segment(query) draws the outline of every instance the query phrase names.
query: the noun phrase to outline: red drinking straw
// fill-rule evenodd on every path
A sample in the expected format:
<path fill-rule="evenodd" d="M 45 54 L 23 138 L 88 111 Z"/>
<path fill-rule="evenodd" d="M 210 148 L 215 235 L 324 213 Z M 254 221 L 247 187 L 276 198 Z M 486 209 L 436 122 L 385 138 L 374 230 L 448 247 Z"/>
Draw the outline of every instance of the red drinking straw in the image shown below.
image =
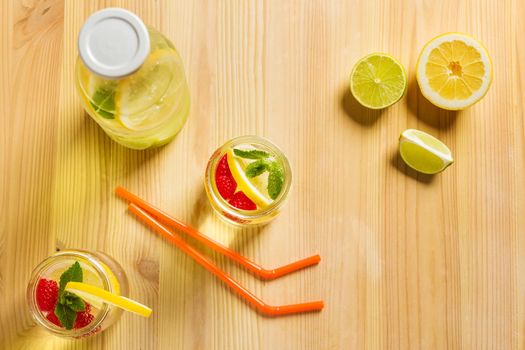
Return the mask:
<path fill-rule="evenodd" d="M 211 261 L 188 244 L 173 232 L 165 227 L 143 210 L 133 203 L 129 204 L 129 210 L 135 214 L 151 228 L 174 244 L 202 266 L 224 282 L 235 292 L 241 296 L 260 312 L 269 316 L 278 316 L 296 313 L 301 313 L 315 311 L 320 311 L 324 306 L 324 301 L 317 301 L 297 304 L 278 306 L 272 306 L 265 303 L 232 278 L 218 267 Z"/>
<path fill-rule="evenodd" d="M 260 278 L 267 280 L 271 280 L 310 266 L 320 263 L 320 256 L 316 255 L 270 270 L 264 268 L 240 254 L 201 233 L 195 229 L 155 207 L 132 193 L 121 187 L 117 187 L 115 191 L 118 196 L 136 205 L 153 216 L 157 220 L 163 224 L 171 226 L 187 234 L 216 251 L 238 263 Z"/>

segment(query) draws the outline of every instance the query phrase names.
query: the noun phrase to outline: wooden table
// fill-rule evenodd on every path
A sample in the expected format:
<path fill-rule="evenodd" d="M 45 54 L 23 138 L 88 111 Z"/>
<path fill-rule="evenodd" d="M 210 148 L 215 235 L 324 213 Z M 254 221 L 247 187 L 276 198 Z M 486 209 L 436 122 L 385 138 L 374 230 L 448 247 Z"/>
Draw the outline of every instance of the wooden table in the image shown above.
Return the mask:
<path fill-rule="evenodd" d="M 495 1 L 349 1 L 67 1 L 7 0 L 1 2 L 0 157 L 0 349 L 525 349 L 525 180 L 525 128 L 523 95 L 525 91 L 525 2 L 521 0 Z M 184 59 L 192 97 L 191 115 L 181 134 L 167 147 L 143 152 L 128 150 L 112 142 L 82 110 L 73 84 L 77 34 L 84 20 L 96 9 L 111 6 L 127 7 L 172 39 Z M 50 336 L 34 326 L 27 311 L 25 291 L 32 267 L 57 249 L 69 247 L 102 250 L 123 264 L 131 282 L 131 297 L 152 306 L 155 314 L 148 320 L 126 313 L 115 326 L 93 339 L 71 342 Z M 294 187 L 281 217 L 266 227 L 239 230 L 228 226 L 214 217 L 204 193 L 203 178 L 206 163 L 213 150 L 231 137 L 253 133 L 270 138 L 288 154 L 294 173 Z M 220 256 L 212 255 L 224 269 L 269 303 L 278 304 L 322 298 L 327 302 L 323 312 L 271 319 L 259 315 L 205 270 L 136 220 L 112 191 L 119 184 L 269 268 L 318 252 L 323 257 L 320 265 L 272 282 L 261 282 Z M 494 63 L 494 81 L 486 98 L 468 110 L 452 114 L 434 107 L 422 97 L 414 78 L 415 63 L 424 42 L 447 30 L 471 33 L 486 45 Z M 383 111 L 372 112 L 358 106 L 348 93 L 348 76 L 356 60 L 373 51 L 386 51 L 399 58 L 409 72 L 409 92 L 399 103 Z M 439 176 L 423 176 L 407 168 L 397 155 L 397 135 L 407 128 L 418 128 L 437 136 L 452 148 L 456 163 Z"/>

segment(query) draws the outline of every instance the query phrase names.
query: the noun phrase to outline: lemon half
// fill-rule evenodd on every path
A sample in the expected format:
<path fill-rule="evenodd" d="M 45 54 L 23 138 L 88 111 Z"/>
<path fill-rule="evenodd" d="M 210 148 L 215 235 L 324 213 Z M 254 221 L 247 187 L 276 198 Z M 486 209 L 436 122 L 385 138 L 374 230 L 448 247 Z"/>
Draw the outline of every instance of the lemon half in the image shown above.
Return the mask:
<path fill-rule="evenodd" d="M 417 80 L 423 95 L 433 104 L 444 109 L 453 110 L 461 110 L 477 102 L 488 92 L 492 79 L 492 64 L 487 51 L 479 41 L 467 35 L 459 33 L 446 33 L 435 38 L 426 44 L 419 56 L 417 64 Z"/>

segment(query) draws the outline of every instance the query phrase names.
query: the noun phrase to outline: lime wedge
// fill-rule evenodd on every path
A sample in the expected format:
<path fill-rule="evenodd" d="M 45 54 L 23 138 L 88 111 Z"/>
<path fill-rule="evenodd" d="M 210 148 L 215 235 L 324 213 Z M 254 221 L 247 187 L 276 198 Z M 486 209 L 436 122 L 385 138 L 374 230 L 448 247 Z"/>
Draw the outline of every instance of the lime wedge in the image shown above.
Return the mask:
<path fill-rule="evenodd" d="M 148 317 L 152 314 L 152 309 L 135 301 L 125 297 L 111 293 L 101 288 L 84 283 L 78 282 L 68 282 L 65 288 L 66 291 L 73 293 L 90 303 L 95 307 L 100 308 L 105 303 L 115 306 L 127 311 L 132 312 L 144 317 Z"/>
<path fill-rule="evenodd" d="M 407 83 L 407 79 L 405 71 L 403 67 L 396 59 L 389 55 L 381 53 L 373 53 L 363 58 L 356 63 L 351 74 L 350 81 L 351 92 L 357 101 L 364 106 L 371 109 L 380 109 L 385 108 L 399 101 L 406 91 Z"/>
<path fill-rule="evenodd" d="M 229 167 L 233 177 L 237 183 L 237 191 L 241 191 L 260 208 L 264 208 L 271 204 L 272 200 L 263 194 L 252 182 L 253 179 L 248 178 L 245 173 L 244 169 L 242 165 L 242 160 L 235 156 L 231 148 L 227 152 L 227 159 Z"/>
<path fill-rule="evenodd" d="M 432 136 L 424 132 L 413 129 L 409 129 L 401 133 L 399 141 L 399 151 L 401 156 L 407 165 L 420 172 L 427 174 L 435 174 L 442 171 L 454 162 L 451 152 L 448 147 L 439 140 Z"/>

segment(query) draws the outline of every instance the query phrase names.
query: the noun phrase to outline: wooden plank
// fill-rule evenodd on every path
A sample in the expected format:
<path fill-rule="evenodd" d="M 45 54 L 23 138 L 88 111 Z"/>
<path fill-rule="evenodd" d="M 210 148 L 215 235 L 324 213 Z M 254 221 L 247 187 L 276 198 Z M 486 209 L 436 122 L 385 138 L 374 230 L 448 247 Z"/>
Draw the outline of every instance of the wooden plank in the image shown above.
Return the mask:
<path fill-rule="evenodd" d="M 87 349 L 348 349 L 521 349 L 525 347 L 525 239 L 523 233 L 525 201 L 525 125 L 524 121 L 525 43 L 520 36 L 524 31 L 525 2 L 516 0 L 422 1 L 418 0 L 324 1 L 112 1 L 9 0 L 1 2 L 0 89 L 0 209 L 4 215 L 0 228 L 0 348 Z M 191 115 L 180 135 L 164 148 L 141 152 L 128 150 L 112 142 L 82 110 L 74 87 L 74 67 L 77 55 L 76 38 L 83 21 L 95 10 L 111 6 L 127 7 L 171 39 L 184 59 L 192 101 Z M 118 259 L 129 275 L 131 296 L 155 308 L 150 320 L 126 314 L 115 326 L 98 336 L 75 343 L 56 338 L 34 327 L 27 312 L 25 290 L 32 268 L 58 246 L 101 250 Z M 203 189 L 203 173 L 210 154 L 227 139 L 244 134 L 256 134 L 270 138 L 288 155 L 294 171 L 293 188 L 284 212 L 271 224 L 261 228 L 237 229 L 225 225 L 213 215 Z M 323 298 L 327 307 L 320 313 L 272 319 L 257 314 L 202 268 L 130 216 L 112 191 L 121 184 L 204 232 L 269 267 L 319 252 L 323 258 L 321 265 L 270 283 L 259 281 L 219 256 L 212 255 L 220 265 L 263 299 L 274 304 Z M 438 109 L 423 98 L 415 80 L 415 65 L 419 52 L 426 41 L 447 30 L 470 33 L 485 43 L 494 63 L 494 83 L 484 100 L 465 111 L 453 113 Z M 348 76 L 356 60 L 373 51 L 390 52 L 406 66 L 409 76 L 409 92 L 399 103 L 383 111 L 373 112 L 358 106 L 348 93 Z M 450 146 L 457 162 L 441 175 L 427 177 L 408 169 L 397 155 L 397 135 L 406 128 L 417 128 L 434 134 Z"/>

